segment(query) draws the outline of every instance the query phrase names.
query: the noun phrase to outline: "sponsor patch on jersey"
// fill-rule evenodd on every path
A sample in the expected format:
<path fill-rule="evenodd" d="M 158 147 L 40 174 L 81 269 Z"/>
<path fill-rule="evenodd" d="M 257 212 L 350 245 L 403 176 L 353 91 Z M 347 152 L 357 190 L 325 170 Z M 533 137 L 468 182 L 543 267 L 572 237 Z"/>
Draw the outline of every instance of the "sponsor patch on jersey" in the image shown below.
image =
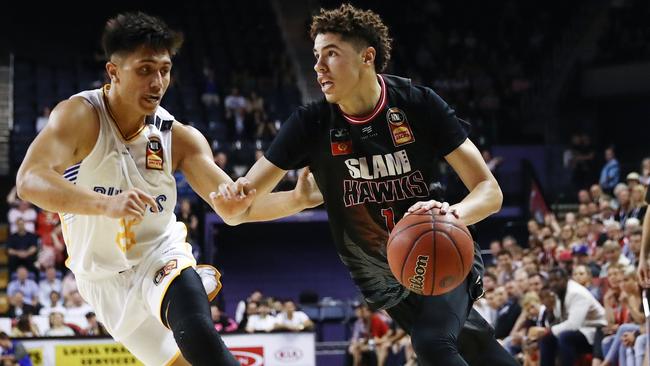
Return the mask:
<path fill-rule="evenodd" d="M 393 142 L 396 147 L 414 142 L 415 140 L 414 136 L 405 114 L 401 109 L 395 107 L 388 109 L 386 117 Z"/>
<path fill-rule="evenodd" d="M 330 134 L 331 152 L 333 156 L 345 155 L 350 154 L 353 152 L 351 139 L 350 134 L 348 129 L 342 128 L 340 129 L 331 129 Z"/>
<path fill-rule="evenodd" d="M 173 270 L 177 268 L 177 259 L 173 259 L 169 261 L 168 260 L 167 264 L 157 271 L 153 281 L 155 285 L 159 285 L 166 276 L 170 274 Z"/>
<path fill-rule="evenodd" d="M 155 136 L 150 136 L 147 144 L 146 153 L 146 168 L 148 169 L 163 170 L 163 161 L 164 163 L 163 155 L 163 151 L 162 144 L 159 138 Z"/>

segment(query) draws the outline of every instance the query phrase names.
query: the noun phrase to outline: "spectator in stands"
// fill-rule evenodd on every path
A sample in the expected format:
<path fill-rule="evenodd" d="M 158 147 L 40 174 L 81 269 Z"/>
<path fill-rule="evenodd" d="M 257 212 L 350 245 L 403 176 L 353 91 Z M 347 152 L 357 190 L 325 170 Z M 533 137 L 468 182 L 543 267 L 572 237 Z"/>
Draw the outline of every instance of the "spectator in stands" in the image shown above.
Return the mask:
<path fill-rule="evenodd" d="M 612 265 L 617 264 L 625 268 L 631 266 L 630 260 L 623 255 L 620 244 L 613 240 L 607 240 L 603 245 L 602 250 L 602 254 L 605 261 L 601 267 L 600 277 L 608 276 L 608 268 Z"/>
<path fill-rule="evenodd" d="M 575 244 L 572 246 L 573 262 L 573 268 L 579 265 L 584 265 L 590 272 L 592 277 L 600 277 L 600 273 L 601 269 L 599 265 L 593 260 L 589 254 L 589 248 L 587 244 Z"/>
<path fill-rule="evenodd" d="M 629 249 L 629 253 L 628 258 L 630 261 L 632 266 L 635 268 L 638 266 L 638 260 L 640 257 L 640 252 L 642 244 L 642 228 L 638 228 L 633 230 L 629 236 L 629 243 L 628 241 Z"/>
<path fill-rule="evenodd" d="M 177 220 L 184 223 L 186 227 L 187 231 L 186 241 L 192 246 L 192 252 L 195 258 L 198 260 L 200 256 L 201 250 L 199 240 L 199 221 L 197 215 L 192 212 L 192 208 L 190 200 L 186 199 L 181 199 L 179 206 L 179 211 L 177 215 Z"/>
<path fill-rule="evenodd" d="M 605 159 L 606 163 L 601 170 L 600 176 L 599 183 L 603 190 L 607 192 L 611 192 L 618 183 L 620 179 L 620 169 L 619 164 L 616 158 L 614 148 L 613 146 L 608 146 L 605 151 Z"/>
<path fill-rule="evenodd" d="M 626 182 L 630 190 L 639 185 L 641 185 L 640 182 L 640 177 L 639 173 L 635 172 L 631 172 L 627 174 L 626 178 Z"/>
<path fill-rule="evenodd" d="M 61 294 L 65 303 L 70 297 L 70 296 L 73 292 L 78 291 L 76 280 L 73 273 L 70 271 L 68 272 L 67 272 L 63 278 L 62 283 L 62 287 Z"/>
<path fill-rule="evenodd" d="M 638 218 L 640 222 L 642 222 L 648 207 L 644 199 L 646 187 L 642 185 L 637 185 L 631 189 L 630 199 L 631 207 L 632 213 L 631 211 L 630 217 Z"/>
<path fill-rule="evenodd" d="M 36 337 L 40 336 L 40 332 L 37 325 L 33 321 L 31 313 L 24 313 L 18 317 L 17 321 L 14 327 L 12 327 L 11 333 L 12 337 L 23 337 L 27 338 Z"/>
<path fill-rule="evenodd" d="M 530 276 L 531 275 L 539 272 L 539 267 L 537 261 L 536 254 L 532 251 L 529 252 L 529 253 L 525 255 L 522 259 L 522 268 L 525 269 L 526 273 Z"/>
<path fill-rule="evenodd" d="M 573 280 L 589 290 L 592 295 L 599 301 L 603 300 L 602 299 L 601 288 L 594 284 L 591 270 L 586 266 L 581 264 L 579 265 L 574 265 L 572 273 L 572 278 Z"/>
<path fill-rule="evenodd" d="M 36 211 L 29 202 L 20 199 L 16 199 L 14 207 L 10 208 L 8 214 L 8 222 L 10 226 L 10 234 L 15 234 L 18 230 L 18 220 L 21 219 L 23 220 L 25 232 L 26 231 L 33 234 L 35 232 L 37 216 L 37 212 Z"/>
<path fill-rule="evenodd" d="M 599 202 L 601 198 L 603 198 L 604 193 L 603 195 L 602 187 L 598 184 L 592 184 L 589 191 L 592 199 L 592 202 L 597 203 Z"/>
<path fill-rule="evenodd" d="M 36 232 L 40 239 L 41 246 L 37 258 L 37 266 L 40 270 L 44 270 L 49 267 L 54 266 L 61 268 L 65 259 L 65 248 L 59 216 L 58 214 L 44 210 L 42 210 L 38 213 L 37 222 L 37 227 Z"/>
<path fill-rule="evenodd" d="M 41 115 L 36 119 L 35 126 L 36 132 L 39 133 L 46 125 L 49 120 L 49 115 L 50 117 L 51 110 L 49 106 L 44 106 Z"/>
<path fill-rule="evenodd" d="M 257 314 L 254 314 L 249 317 L 246 327 L 246 332 L 250 333 L 257 332 L 270 332 L 275 329 L 276 323 L 276 317 L 271 314 L 271 309 L 267 303 L 263 302 L 259 304 L 259 305 Z"/>
<path fill-rule="evenodd" d="M 543 287 L 545 287 L 546 283 L 546 279 L 538 272 L 530 275 L 529 274 L 528 283 L 528 289 L 529 291 L 533 291 L 539 294 Z"/>
<path fill-rule="evenodd" d="M 65 307 L 67 310 L 66 315 L 72 318 L 78 318 L 84 316 L 89 312 L 93 312 L 92 307 L 86 303 L 78 291 L 73 291 L 70 295 L 68 300 L 65 303 Z"/>
<path fill-rule="evenodd" d="M 498 262 L 497 258 L 499 253 L 503 248 L 500 240 L 496 239 L 490 242 L 489 248 L 491 256 L 489 261 L 485 263 L 488 264 L 496 265 L 499 263 Z"/>
<path fill-rule="evenodd" d="M 39 282 L 39 302 L 44 305 L 50 302 L 51 292 L 54 291 L 60 294 L 62 290 L 62 285 L 61 281 L 58 277 L 58 273 L 54 267 L 48 267 L 45 271 L 45 278 Z"/>
<path fill-rule="evenodd" d="M 521 307 L 517 299 L 509 296 L 504 286 L 501 286 L 495 289 L 495 294 L 496 298 L 495 301 L 498 308 L 494 334 L 497 339 L 504 339 L 509 335 L 513 327 L 521 312 Z"/>
<path fill-rule="evenodd" d="M 513 265 L 513 259 L 512 255 L 510 251 L 506 249 L 503 249 L 497 253 L 497 276 L 499 285 L 505 285 L 505 283 L 513 279 L 515 269 L 517 268 Z"/>
<path fill-rule="evenodd" d="M 2 365 L 8 365 L 31 366 L 32 362 L 29 354 L 21 341 L 13 340 L 4 332 L 0 332 L 0 346 L 1 350 L 0 355 L 0 360 Z"/>
<path fill-rule="evenodd" d="M 38 238 L 34 233 L 26 231 L 25 222 L 21 217 L 16 221 L 17 231 L 9 236 L 7 243 L 7 251 L 9 258 L 8 264 L 10 273 L 14 273 L 20 265 L 27 268 L 34 273 L 36 273 L 34 264 L 37 258 Z"/>
<path fill-rule="evenodd" d="M 233 172 L 232 167 L 229 163 L 228 154 L 224 151 L 217 151 L 214 155 L 214 162 L 227 174 L 232 177 L 234 175 Z"/>
<path fill-rule="evenodd" d="M 65 324 L 64 319 L 63 313 L 56 312 L 52 312 L 49 316 L 49 328 L 44 335 L 48 337 L 59 337 L 74 336 L 75 334 L 74 330 Z"/>
<path fill-rule="evenodd" d="M 602 346 L 605 356 L 600 366 L 608 366 L 614 364 L 619 360 L 619 365 L 624 366 L 628 364 L 626 361 L 628 350 L 626 345 L 622 343 L 622 339 L 626 333 L 630 332 L 634 333 L 640 331 L 640 325 L 644 324 L 645 317 L 642 311 L 640 288 L 636 279 L 636 273 L 632 270 L 624 274 L 621 290 L 618 301 L 629 311 L 626 321 L 617 328 L 615 335 L 607 337 L 602 340 Z M 633 362 L 633 342 L 629 348 L 629 361 Z"/>
<path fill-rule="evenodd" d="M 381 316 L 370 310 L 367 304 L 361 302 L 355 309 L 356 320 L 353 326 L 352 335 L 348 349 L 349 354 L 353 357 L 353 366 L 361 366 L 365 354 L 370 354 L 374 356 L 376 341 L 385 335 L 389 331 L 389 327 Z"/>
<path fill-rule="evenodd" d="M 39 303 L 39 287 L 37 283 L 33 280 L 29 278 L 29 273 L 24 266 L 19 266 L 16 272 L 16 279 L 10 282 L 7 289 L 7 295 L 12 296 L 19 291 L 25 296 L 24 303 L 35 306 Z"/>
<path fill-rule="evenodd" d="M 24 294 L 19 290 L 12 295 L 10 295 L 11 298 L 9 310 L 6 315 L 11 318 L 17 318 L 23 315 L 28 314 L 32 315 L 37 313 L 36 307 L 26 303 L 24 300 Z"/>
<path fill-rule="evenodd" d="M 201 99 L 203 103 L 207 108 L 216 107 L 220 106 L 220 99 L 218 91 L 218 87 L 215 79 L 215 75 L 213 70 L 208 68 L 204 70 L 204 87 Z"/>
<path fill-rule="evenodd" d="M 517 240 L 514 236 L 510 235 L 507 235 L 503 237 L 502 241 L 502 245 L 503 249 L 510 250 L 514 247 L 519 247 Z"/>
<path fill-rule="evenodd" d="M 238 330 L 243 332 L 244 331 L 245 331 L 249 320 L 251 316 L 256 315 L 258 312 L 259 303 L 255 302 L 248 302 L 250 303 L 246 303 L 246 307 L 241 321 L 238 324 Z"/>
<path fill-rule="evenodd" d="M 550 327 L 533 327 L 528 333 L 533 337 L 539 340 L 541 361 L 540 366 L 552 366 L 556 364 L 556 357 L 559 356 L 561 366 L 573 366 L 579 355 L 592 353 L 596 328 L 606 325 L 605 310 L 591 294 L 587 289 L 569 278 L 568 274 L 562 269 L 555 268 L 549 272 L 549 286 L 558 296 L 561 306 L 561 322 Z"/>
<path fill-rule="evenodd" d="M 85 334 L 89 336 L 110 336 L 102 324 L 98 321 L 94 312 L 89 312 L 85 315 L 88 325 L 84 331 Z"/>
<path fill-rule="evenodd" d="M 509 336 L 504 339 L 504 346 L 511 354 L 516 355 L 521 352 L 523 347 L 527 341 L 527 335 L 529 327 L 538 326 L 544 326 L 544 320 L 543 316 L 546 309 L 544 305 L 541 302 L 539 295 L 535 292 L 529 290 L 522 298 L 520 304 L 522 310 L 509 335 Z"/>
<path fill-rule="evenodd" d="M 59 292 L 55 291 L 51 291 L 49 297 L 46 301 L 41 303 L 42 305 L 38 315 L 45 316 L 49 316 L 50 313 L 55 312 L 60 312 L 66 316 L 67 310 L 64 306 L 63 301 Z"/>
<path fill-rule="evenodd" d="M 226 119 L 230 125 L 231 135 L 236 139 L 240 139 L 246 136 L 246 111 L 247 103 L 246 98 L 239 94 L 239 89 L 235 87 L 231 89 L 231 93 L 227 95 L 224 101 L 225 113 Z"/>
<path fill-rule="evenodd" d="M 210 304 L 211 312 L 211 317 L 214 324 L 216 330 L 220 333 L 229 333 L 234 332 L 238 330 L 238 324 L 231 318 L 224 314 L 216 304 Z"/>
<path fill-rule="evenodd" d="M 592 202 L 592 200 L 588 190 L 586 189 L 582 189 L 578 191 L 578 203 L 583 204 L 587 204 L 591 202 Z"/>
<path fill-rule="evenodd" d="M 576 239 L 575 234 L 574 228 L 573 226 L 569 224 L 564 224 L 561 229 L 560 234 L 559 241 L 559 245 L 567 249 L 570 249 L 572 244 L 574 243 Z"/>
<path fill-rule="evenodd" d="M 543 252 L 540 261 L 541 264 L 548 268 L 554 267 L 557 263 L 557 257 L 559 253 L 558 249 L 557 240 L 553 235 L 547 235 L 543 240 Z"/>
<path fill-rule="evenodd" d="M 235 313 L 235 319 L 238 324 L 240 324 L 244 318 L 246 314 L 248 304 L 253 303 L 260 303 L 263 299 L 263 293 L 259 290 L 254 290 L 248 297 L 247 299 L 239 301 Z"/>
<path fill-rule="evenodd" d="M 641 168 L 640 170 L 641 172 L 639 180 L 642 185 L 647 186 L 645 187 L 650 186 L 650 157 L 647 157 L 642 160 L 641 164 Z"/>
<path fill-rule="evenodd" d="M 313 329 L 313 323 L 305 313 L 299 310 L 296 310 L 296 305 L 292 300 L 288 300 L 283 303 L 283 311 L 277 315 L 277 322 L 276 329 L 281 330 L 298 331 L 309 330 Z"/>

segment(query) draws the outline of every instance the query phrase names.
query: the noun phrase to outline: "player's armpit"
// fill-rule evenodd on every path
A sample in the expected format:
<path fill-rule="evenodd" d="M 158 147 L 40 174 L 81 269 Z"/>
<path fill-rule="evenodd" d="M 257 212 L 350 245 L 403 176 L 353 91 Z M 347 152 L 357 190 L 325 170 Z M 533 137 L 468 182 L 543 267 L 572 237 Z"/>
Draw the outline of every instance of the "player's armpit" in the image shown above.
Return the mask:
<path fill-rule="evenodd" d="M 42 208 L 50 211 L 85 214 L 101 214 L 104 197 L 100 194 L 71 184 L 60 175 L 70 166 L 83 160 L 91 151 L 95 144 L 99 131 L 99 119 L 93 107 L 81 98 L 73 98 L 62 102 L 52 111 L 46 126 L 31 144 L 17 174 L 16 186 L 18 196 L 33 203 Z"/>

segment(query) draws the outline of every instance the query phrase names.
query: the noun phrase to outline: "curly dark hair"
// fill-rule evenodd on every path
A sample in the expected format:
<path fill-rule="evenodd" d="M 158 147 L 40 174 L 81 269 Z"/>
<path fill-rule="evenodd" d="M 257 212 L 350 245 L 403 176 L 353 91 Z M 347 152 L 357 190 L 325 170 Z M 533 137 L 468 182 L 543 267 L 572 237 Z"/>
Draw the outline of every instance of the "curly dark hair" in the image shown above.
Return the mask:
<path fill-rule="evenodd" d="M 384 71 L 387 66 L 390 59 L 391 45 L 392 39 L 389 35 L 388 28 L 382 21 L 379 15 L 369 10 L 358 9 L 349 4 L 343 4 L 335 9 L 326 10 L 321 8 L 319 14 L 313 16 L 310 31 L 310 35 L 313 41 L 318 34 L 331 33 L 340 34 L 344 40 L 358 43 L 365 47 L 372 46 L 377 51 L 375 59 L 375 66 L 378 72 Z"/>
<path fill-rule="evenodd" d="M 171 56 L 175 55 L 182 45 L 184 38 L 182 32 L 172 31 L 163 20 L 157 17 L 140 12 L 130 12 L 119 14 L 107 21 L 102 36 L 102 45 L 106 59 L 109 60 L 113 54 L 134 52 L 139 46 L 145 46 L 157 51 L 167 50 Z"/>

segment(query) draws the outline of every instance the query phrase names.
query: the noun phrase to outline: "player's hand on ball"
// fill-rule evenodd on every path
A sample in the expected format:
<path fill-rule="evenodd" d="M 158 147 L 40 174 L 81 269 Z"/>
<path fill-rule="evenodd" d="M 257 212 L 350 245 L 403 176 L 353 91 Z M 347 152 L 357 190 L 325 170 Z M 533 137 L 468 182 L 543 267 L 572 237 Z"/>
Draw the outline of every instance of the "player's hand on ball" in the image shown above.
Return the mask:
<path fill-rule="evenodd" d="M 126 218 L 134 221 L 138 223 L 142 220 L 148 207 L 150 207 L 153 212 L 158 212 L 158 206 L 154 198 L 145 192 L 137 188 L 133 188 L 125 191 L 117 195 L 108 197 L 104 213 L 106 216 L 114 218 Z"/>
<path fill-rule="evenodd" d="M 256 196 L 256 190 L 250 187 L 250 181 L 243 177 L 239 177 L 235 182 L 229 183 L 223 183 L 219 185 L 218 192 L 214 192 L 210 193 L 210 197 L 214 210 L 223 218 L 229 218 L 238 216 L 247 210 Z"/>
<path fill-rule="evenodd" d="M 294 198 L 306 208 L 309 208 L 317 206 L 323 202 L 323 197 L 316 183 L 312 173 L 310 172 L 309 168 L 305 168 L 300 172 L 295 189 L 293 190 Z"/>
<path fill-rule="evenodd" d="M 440 214 L 445 215 L 446 213 L 450 213 L 459 219 L 459 214 L 455 208 L 451 208 L 448 202 L 441 202 L 434 200 L 430 200 L 428 201 L 421 201 L 417 202 L 408 209 L 404 216 L 413 213 L 423 213 L 431 210 L 435 208 L 439 209 Z"/>

